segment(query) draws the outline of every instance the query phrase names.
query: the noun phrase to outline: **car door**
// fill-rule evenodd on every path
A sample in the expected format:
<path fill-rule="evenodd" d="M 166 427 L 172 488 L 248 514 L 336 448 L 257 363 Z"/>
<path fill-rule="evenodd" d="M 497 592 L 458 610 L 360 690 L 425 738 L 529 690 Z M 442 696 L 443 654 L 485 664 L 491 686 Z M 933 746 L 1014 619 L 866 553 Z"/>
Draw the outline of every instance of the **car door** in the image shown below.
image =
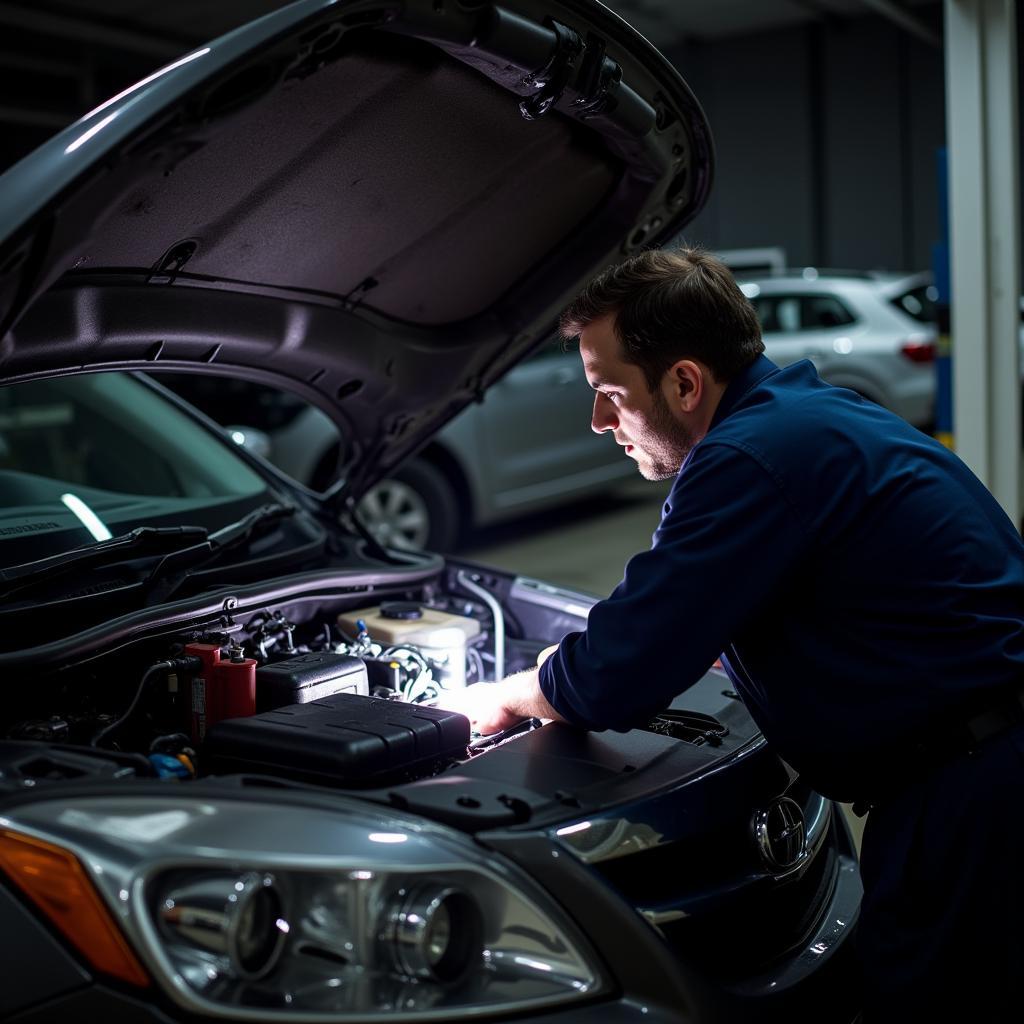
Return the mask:
<path fill-rule="evenodd" d="M 566 351 L 561 341 L 551 340 L 490 389 L 481 410 L 487 479 L 494 506 L 500 509 L 542 502 L 618 475 L 625 461 L 610 437 L 595 435 L 590 428 L 593 394 L 586 380 L 578 352 L 574 347 Z"/>
<path fill-rule="evenodd" d="M 814 333 L 807 331 L 803 323 L 802 308 L 805 297 L 794 293 L 762 294 L 751 300 L 762 326 L 763 339 L 766 347 L 766 355 L 781 367 L 804 358 L 815 360 L 821 355 Z"/>

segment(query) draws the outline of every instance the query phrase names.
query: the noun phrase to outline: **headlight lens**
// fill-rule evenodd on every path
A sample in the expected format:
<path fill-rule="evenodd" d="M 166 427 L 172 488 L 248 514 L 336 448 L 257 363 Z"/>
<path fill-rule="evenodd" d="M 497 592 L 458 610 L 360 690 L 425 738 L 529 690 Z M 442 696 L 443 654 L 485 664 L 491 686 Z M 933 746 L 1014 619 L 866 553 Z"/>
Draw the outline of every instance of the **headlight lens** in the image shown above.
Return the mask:
<path fill-rule="evenodd" d="M 404 889 L 398 894 L 390 912 L 383 937 L 386 951 L 395 970 L 401 974 L 444 984 L 455 983 L 465 978 L 482 960 L 484 949 L 484 922 L 481 910 L 472 896 L 455 888 L 427 885 L 407 893 Z"/>
<path fill-rule="evenodd" d="M 241 978 L 258 979 L 270 971 L 278 959 L 287 931 L 281 900 L 272 876 L 253 873 L 242 877 L 215 875 L 205 878 L 184 874 L 179 885 L 172 885 L 156 909 L 162 935 L 170 945 L 211 953 L 225 961 L 225 968 Z"/>
<path fill-rule="evenodd" d="M 586 941 L 544 891 L 510 864 L 482 851 L 463 835 L 427 822 L 374 818 L 364 805 L 339 798 L 345 812 L 227 800 L 195 801 L 173 797 L 155 802 L 119 797 L 63 804 L 39 803 L 21 808 L 9 825 L 73 851 L 87 868 L 138 953 L 172 997 L 191 1011 L 254 1020 L 309 1019 L 355 1020 L 386 1015 L 440 1019 L 467 1012 L 537 1008 L 597 994 L 603 983 Z"/>

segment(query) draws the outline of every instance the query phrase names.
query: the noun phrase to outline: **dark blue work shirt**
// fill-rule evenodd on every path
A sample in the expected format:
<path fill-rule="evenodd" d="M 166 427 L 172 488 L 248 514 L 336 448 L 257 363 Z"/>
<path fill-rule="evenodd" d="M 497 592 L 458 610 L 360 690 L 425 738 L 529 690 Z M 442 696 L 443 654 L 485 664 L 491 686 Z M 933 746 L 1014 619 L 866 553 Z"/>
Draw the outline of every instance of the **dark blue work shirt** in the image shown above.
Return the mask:
<path fill-rule="evenodd" d="M 674 482 L 650 550 L 631 558 L 619 587 L 591 610 L 586 632 L 569 634 L 540 671 L 541 689 L 565 720 L 585 727 L 623 729 L 642 723 L 703 676 L 720 653 L 736 688 L 770 743 L 824 793 L 853 800 L 866 773 L 884 771 L 884 758 L 940 723 L 961 716 L 977 695 L 1024 679 L 1024 543 L 998 503 L 956 456 L 897 417 L 851 392 L 824 384 L 807 360 L 781 370 L 763 355 L 728 385 L 705 438 L 692 450 Z"/>

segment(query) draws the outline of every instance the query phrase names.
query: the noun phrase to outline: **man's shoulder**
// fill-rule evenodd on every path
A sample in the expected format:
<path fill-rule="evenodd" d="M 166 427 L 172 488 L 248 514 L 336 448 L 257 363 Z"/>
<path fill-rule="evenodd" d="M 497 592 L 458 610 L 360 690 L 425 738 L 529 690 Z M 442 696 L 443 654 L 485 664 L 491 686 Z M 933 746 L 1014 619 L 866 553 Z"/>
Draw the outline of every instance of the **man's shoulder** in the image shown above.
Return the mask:
<path fill-rule="evenodd" d="M 708 441 L 745 442 L 753 447 L 787 445 L 797 449 L 841 446 L 847 443 L 859 448 L 877 441 L 889 444 L 902 439 L 910 440 L 921 437 L 920 432 L 893 413 L 850 390 L 832 385 L 822 380 L 810 360 L 802 360 L 773 371 L 752 385 L 736 402 L 727 416 L 719 422 L 707 436 Z"/>
<path fill-rule="evenodd" d="M 755 383 L 735 401 L 727 415 L 713 427 L 706 437 L 707 442 L 735 443 L 748 442 L 756 448 L 782 441 L 788 443 L 809 440 L 805 432 L 814 425 L 829 422 L 841 424 L 859 414 L 851 400 L 858 397 L 826 384 L 817 375 L 812 365 L 807 360 L 775 370 Z"/>
<path fill-rule="evenodd" d="M 854 392 L 827 384 L 807 360 L 774 371 L 747 390 L 725 417 L 710 430 L 701 443 L 704 459 L 749 458 L 772 472 L 777 479 L 789 479 L 795 494 L 813 487 L 847 485 L 857 479 L 866 480 L 889 474 L 908 462 L 928 464 L 950 470 L 951 455 L 936 442 L 899 417 Z"/>

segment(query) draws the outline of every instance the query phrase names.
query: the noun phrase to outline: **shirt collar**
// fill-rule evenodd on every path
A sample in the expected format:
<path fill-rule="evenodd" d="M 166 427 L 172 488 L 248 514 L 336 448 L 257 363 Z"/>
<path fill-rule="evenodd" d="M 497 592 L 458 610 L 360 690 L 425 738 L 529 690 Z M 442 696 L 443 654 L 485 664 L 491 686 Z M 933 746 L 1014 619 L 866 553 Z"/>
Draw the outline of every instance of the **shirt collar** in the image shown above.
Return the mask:
<path fill-rule="evenodd" d="M 778 366 L 762 354 L 735 376 L 729 383 L 720 400 L 708 429 L 709 432 L 732 412 L 746 394 L 769 375 L 779 370 Z"/>

